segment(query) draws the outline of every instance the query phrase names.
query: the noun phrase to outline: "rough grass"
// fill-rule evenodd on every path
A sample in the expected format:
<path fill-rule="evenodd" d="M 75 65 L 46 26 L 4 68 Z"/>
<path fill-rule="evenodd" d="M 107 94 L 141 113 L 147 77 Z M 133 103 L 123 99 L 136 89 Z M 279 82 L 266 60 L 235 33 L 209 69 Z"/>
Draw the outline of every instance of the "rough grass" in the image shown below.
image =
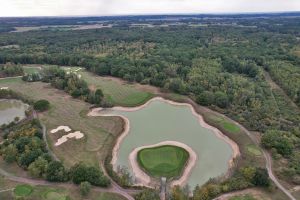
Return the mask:
<path fill-rule="evenodd" d="M 136 88 L 132 85 L 128 84 L 114 78 L 104 77 L 93 75 L 92 73 L 84 71 L 80 71 L 79 74 L 81 74 L 83 79 L 87 81 L 90 87 L 90 88 L 95 89 L 100 88 L 103 92 L 106 100 L 115 105 L 122 106 L 132 107 L 137 106 L 143 104 L 153 97 L 153 94 Z"/>
<path fill-rule="evenodd" d="M 23 197 L 28 196 L 32 193 L 33 189 L 33 187 L 29 185 L 25 185 L 26 184 L 22 185 L 17 185 L 14 190 L 14 194 L 17 196 Z"/>
<path fill-rule="evenodd" d="M 189 153 L 184 149 L 179 147 L 166 145 L 167 146 L 163 146 L 151 148 L 146 148 L 139 151 L 137 157 L 138 162 L 143 169 L 149 174 L 152 176 L 157 177 L 165 177 L 169 178 L 174 177 L 179 177 L 181 174 L 189 157 Z"/>
<path fill-rule="evenodd" d="M 80 100 L 74 99 L 62 91 L 53 88 L 49 85 L 41 82 L 32 83 L 28 83 L 21 81 L 9 82 L 11 83 L 0 84 L 0 88 L 4 86 L 21 93 L 29 98 L 34 100 L 45 99 L 49 101 L 51 106 L 50 110 L 38 115 L 47 128 L 48 133 L 47 138 L 53 151 L 64 163 L 68 167 L 80 161 L 97 166 L 98 166 L 100 161 L 103 161 L 107 154 L 109 149 L 113 144 L 114 139 L 122 132 L 123 122 L 120 118 L 114 117 L 87 117 L 86 114 L 90 105 Z M 72 139 L 58 147 L 54 147 L 53 145 L 56 141 L 57 137 L 56 133 L 51 135 L 50 130 L 61 125 L 67 125 L 75 131 L 80 131 L 85 134 L 84 138 L 80 140 Z"/>
<path fill-rule="evenodd" d="M 260 149 L 254 145 L 250 145 L 252 144 L 248 145 L 247 144 L 247 148 L 248 152 L 249 152 L 254 155 L 257 156 L 262 156 L 262 153 Z"/>
<path fill-rule="evenodd" d="M 64 194 L 59 193 L 55 191 L 49 191 L 45 193 L 44 198 L 48 200 L 66 200 L 67 198 L 68 197 Z"/>
<path fill-rule="evenodd" d="M 240 128 L 236 125 L 234 123 L 230 122 L 225 119 L 221 117 L 213 116 L 215 117 L 213 117 L 210 119 L 220 124 L 224 130 L 232 133 L 238 133 L 240 130 Z"/>

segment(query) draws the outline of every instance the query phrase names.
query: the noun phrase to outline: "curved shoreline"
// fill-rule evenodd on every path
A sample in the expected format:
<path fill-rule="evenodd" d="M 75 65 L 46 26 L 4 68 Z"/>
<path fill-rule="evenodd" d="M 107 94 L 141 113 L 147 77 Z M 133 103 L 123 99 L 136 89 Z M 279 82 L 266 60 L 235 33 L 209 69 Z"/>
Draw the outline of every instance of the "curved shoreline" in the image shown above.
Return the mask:
<path fill-rule="evenodd" d="M 183 143 L 176 141 L 165 141 L 152 145 L 148 145 L 135 148 L 130 154 L 129 157 L 129 162 L 131 167 L 132 167 L 135 178 L 138 180 L 136 184 L 140 186 L 149 186 L 151 182 L 151 177 L 146 173 L 142 170 L 137 161 L 137 155 L 139 151 L 145 148 L 151 148 L 166 145 L 170 145 L 180 147 L 186 150 L 189 154 L 189 158 L 185 166 L 184 170 L 179 179 L 177 179 L 171 182 L 171 186 L 173 186 L 177 185 L 181 186 L 185 185 L 190 175 L 192 170 L 196 163 L 197 159 L 197 155 L 193 149 L 187 145 Z"/>
<path fill-rule="evenodd" d="M 172 105 L 179 106 L 188 106 L 191 110 L 193 115 L 197 117 L 200 125 L 201 126 L 212 131 L 216 136 L 224 141 L 228 144 L 229 144 L 233 152 L 231 159 L 228 162 L 228 171 L 233 166 L 235 158 L 240 155 L 239 147 L 238 146 L 235 142 L 225 135 L 218 129 L 208 124 L 204 121 L 203 116 L 196 112 L 196 111 L 192 105 L 188 103 L 182 103 L 176 102 L 162 98 L 163 97 L 154 97 L 148 101 L 144 104 L 140 106 L 129 108 L 131 107 L 119 107 L 119 106 L 111 108 L 110 109 L 114 111 L 118 111 L 133 112 L 144 108 L 150 104 L 152 102 L 157 100 L 168 103 Z M 115 145 L 112 152 L 112 158 L 111 163 L 115 171 L 117 168 L 116 163 L 120 146 L 121 143 L 124 139 L 129 133 L 130 126 L 129 119 L 121 115 L 113 114 L 101 114 L 100 111 L 105 110 L 102 108 L 93 108 L 88 114 L 88 116 L 111 116 L 120 117 L 124 120 L 125 124 L 124 130 L 120 136 L 119 136 Z"/>

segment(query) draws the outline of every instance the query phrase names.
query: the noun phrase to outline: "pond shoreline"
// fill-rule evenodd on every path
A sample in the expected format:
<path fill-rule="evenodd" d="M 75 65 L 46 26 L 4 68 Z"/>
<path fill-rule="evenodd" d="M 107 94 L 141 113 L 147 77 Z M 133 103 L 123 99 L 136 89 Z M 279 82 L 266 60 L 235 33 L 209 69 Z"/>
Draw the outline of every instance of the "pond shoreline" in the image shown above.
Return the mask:
<path fill-rule="evenodd" d="M 154 97 L 141 106 L 133 107 L 122 107 L 118 106 L 111 108 L 110 109 L 114 111 L 121 111 L 132 112 L 137 111 L 144 108 L 150 104 L 152 102 L 158 100 L 176 106 L 188 106 L 191 110 L 193 115 L 197 117 L 199 123 L 202 127 L 210 130 L 219 138 L 226 142 L 231 148 L 233 152 L 231 158 L 228 162 L 228 169 L 226 174 L 224 175 L 227 175 L 230 170 L 234 165 L 234 159 L 238 157 L 240 154 L 239 148 L 237 144 L 227 136 L 220 131 L 220 130 L 215 127 L 212 126 L 205 122 L 202 115 L 196 112 L 195 108 L 190 104 L 188 103 L 181 103 L 169 100 L 162 97 Z M 114 170 L 116 170 L 118 166 L 116 164 L 121 143 L 129 133 L 130 128 L 130 124 L 129 119 L 121 115 L 113 114 L 103 114 L 99 112 L 104 110 L 104 108 L 94 108 L 86 115 L 95 117 L 96 116 L 110 116 L 121 117 L 124 121 L 125 123 L 123 132 L 122 132 L 118 138 L 112 151 L 112 158 L 111 163 L 113 167 Z"/>

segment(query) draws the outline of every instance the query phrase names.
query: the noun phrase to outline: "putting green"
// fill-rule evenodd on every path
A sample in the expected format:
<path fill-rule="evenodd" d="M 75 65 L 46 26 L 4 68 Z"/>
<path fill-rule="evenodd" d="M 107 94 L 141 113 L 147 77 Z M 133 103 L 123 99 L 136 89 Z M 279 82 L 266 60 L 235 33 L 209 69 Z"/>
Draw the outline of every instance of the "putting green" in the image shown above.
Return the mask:
<path fill-rule="evenodd" d="M 14 188 L 14 193 L 16 196 L 23 197 L 28 196 L 32 193 L 33 189 L 30 185 L 17 185 L 15 189 Z"/>
<path fill-rule="evenodd" d="M 173 177 L 177 177 L 181 175 L 187 161 L 189 157 L 189 153 L 184 149 L 180 147 L 174 146 L 167 145 L 151 148 L 146 148 L 139 151 L 137 157 L 138 162 L 142 169 L 151 176 L 158 177 L 165 177 L 169 178 Z"/>

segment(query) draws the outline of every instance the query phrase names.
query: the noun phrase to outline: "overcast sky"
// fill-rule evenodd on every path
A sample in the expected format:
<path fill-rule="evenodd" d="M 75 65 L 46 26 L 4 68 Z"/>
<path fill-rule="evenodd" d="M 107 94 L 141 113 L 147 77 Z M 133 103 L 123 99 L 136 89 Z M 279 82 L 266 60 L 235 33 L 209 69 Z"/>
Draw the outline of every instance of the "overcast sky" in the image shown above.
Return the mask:
<path fill-rule="evenodd" d="M 0 0 L 0 16 L 56 16 L 95 15 L 99 16 L 108 15 L 142 14 L 158 14 L 162 13 L 166 14 L 181 13 L 214 13 L 259 12 L 293 11 L 300 11 L 300 0 Z"/>

